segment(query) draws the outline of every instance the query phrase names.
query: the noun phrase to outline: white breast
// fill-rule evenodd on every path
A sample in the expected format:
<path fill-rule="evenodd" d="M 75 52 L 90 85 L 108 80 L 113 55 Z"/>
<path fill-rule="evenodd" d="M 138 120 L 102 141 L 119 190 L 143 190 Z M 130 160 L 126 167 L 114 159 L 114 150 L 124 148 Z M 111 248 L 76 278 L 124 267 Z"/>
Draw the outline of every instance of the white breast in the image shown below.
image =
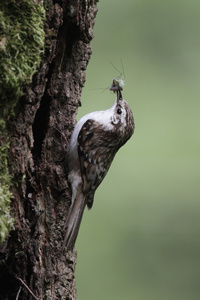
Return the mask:
<path fill-rule="evenodd" d="M 76 125 L 72 134 L 68 148 L 68 156 L 76 156 L 77 159 L 78 157 L 78 146 L 77 141 L 79 133 L 83 125 L 88 119 L 92 119 L 99 122 L 99 123 L 104 124 L 105 128 L 105 130 L 111 130 L 113 126 L 111 123 L 111 118 L 114 114 L 114 111 L 116 106 L 116 100 L 112 107 L 107 110 L 103 111 L 98 111 L 90 113 L 84 116 L 80 119 Z"/>

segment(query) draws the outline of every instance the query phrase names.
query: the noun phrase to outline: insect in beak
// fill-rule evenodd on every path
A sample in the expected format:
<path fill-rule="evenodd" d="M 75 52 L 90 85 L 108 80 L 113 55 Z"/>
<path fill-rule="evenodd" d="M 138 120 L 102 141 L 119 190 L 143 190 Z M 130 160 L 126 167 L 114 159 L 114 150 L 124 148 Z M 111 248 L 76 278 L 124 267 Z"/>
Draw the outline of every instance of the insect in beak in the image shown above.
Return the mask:
<path fill-rule="evenodd" d="M 113 79 L 112 86 L 111 84 L 110 90 L 114 92 L 115 93 L 117 93 L 117 102 L 118 102 L 123 99 L 122 97 L 122 93 L 120 92 L 124 89 L 120 86 L 120 82 L 116 79 Z"/>

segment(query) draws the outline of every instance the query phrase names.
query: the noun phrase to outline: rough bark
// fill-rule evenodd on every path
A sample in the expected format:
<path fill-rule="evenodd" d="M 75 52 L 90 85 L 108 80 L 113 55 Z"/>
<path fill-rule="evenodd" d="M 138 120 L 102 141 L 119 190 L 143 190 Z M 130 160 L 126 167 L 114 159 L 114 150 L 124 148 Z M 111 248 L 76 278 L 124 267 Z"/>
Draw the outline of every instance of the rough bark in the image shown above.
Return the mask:
<path fill-rule="evenodd" d="M 19 299 L 34 299 L 30 292 L 25 286 L 25 283 L 38 299 L 76 299 L 76 293 L 74 272 L 76 261 L 76 250 L 72 253 L 61 253 L 64 233 L 63 228 L 70 203 L 71 195 L 67 180 L 67 167 L 65 159 L 67 142 L 74 127 L 77 109 L 80 104 L 81 91 L 85 81 L 85 72 L 91 53 L 90 41 L 93 37 L 93 30 L 94 20 L 97 10 L 96 4 L 97 0 L 65 0 L 61 1 L 45 0 L 44 3 L 46 11 L 45 32 L 46 37 L 45 44 L 45 53 L 37 73 L 33 76 L 32 83 L 23 88 L 23 96 L 19 99 L 15 109 L 15 113 L 7 122 L 7 127 L 10 143 L 8 159 L 9 171 L 15 182 L 11 189 L 14 196 L 11 205 L 12 215 L 15 221 L 15 228 L 0 249 L 0 299 L 16 299 L 19 292 Z M 66 141 L 64 140 L 60 132 L 65 133 Z"/>

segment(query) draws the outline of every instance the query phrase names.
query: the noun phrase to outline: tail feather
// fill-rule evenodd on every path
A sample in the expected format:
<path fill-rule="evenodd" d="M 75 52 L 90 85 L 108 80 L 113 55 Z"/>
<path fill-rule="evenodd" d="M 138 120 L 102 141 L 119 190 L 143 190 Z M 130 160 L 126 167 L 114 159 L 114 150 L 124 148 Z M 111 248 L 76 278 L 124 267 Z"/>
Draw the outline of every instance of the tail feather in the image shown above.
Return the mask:
<path fill-rule="evenodd" d="M 66 246 L 67 250 L 72 250 L 76 241 L 80 225 L 85 207 L 86 204 L 84 195 L 83 194 L 81 190 L 80 188 L 71 206 L 69 211 L 67 220 L 65 224 L 65 228 L 66 232 L 63 245 L 63 251 Z"/>

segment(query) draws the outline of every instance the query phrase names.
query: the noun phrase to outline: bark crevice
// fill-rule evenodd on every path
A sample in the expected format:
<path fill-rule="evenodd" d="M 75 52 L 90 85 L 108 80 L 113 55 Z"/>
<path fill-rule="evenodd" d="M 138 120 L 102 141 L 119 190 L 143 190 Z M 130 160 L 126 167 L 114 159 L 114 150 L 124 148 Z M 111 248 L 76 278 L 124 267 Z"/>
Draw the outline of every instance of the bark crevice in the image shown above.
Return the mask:
<path fill-rule="evenodd" d="M 51 99 L 46 92 L 45 93 L 40 102 L 40 106 L 37 111 L 35 115 L 34 121 L 32 126 L 33 136 L 34 143 L 33 144 L 32 152 L 35 165 L 38 165 L 41 158 L 42 146 L 43 142 L 45 138 L 48 127 L 49 119 L 50 103 Z"/>

